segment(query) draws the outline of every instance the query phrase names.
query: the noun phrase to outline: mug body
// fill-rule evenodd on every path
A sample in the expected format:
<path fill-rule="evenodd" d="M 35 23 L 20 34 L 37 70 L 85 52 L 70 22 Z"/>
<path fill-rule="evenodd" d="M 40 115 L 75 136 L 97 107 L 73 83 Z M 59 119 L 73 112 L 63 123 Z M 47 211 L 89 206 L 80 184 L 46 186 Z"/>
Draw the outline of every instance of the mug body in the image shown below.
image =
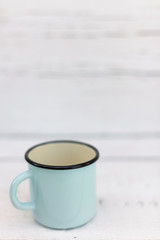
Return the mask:
<path fill-rule="evenodd" d="M 31 169 L 33 173 L 33 177 L 31 178 L 30 183 L 31 198 L 36 207 L 33 211 L 33 215 L 36 221 L 48 227 L 52 228 L 61 229 L 65 229 L 72 228 L 80 226 L 84 224 L 93 218 L 96 212 L 96 180 L 95 163 L 91 164 L 91 165 L 81 168 L 65 170 L 61 171 L 52 169 L 39 168 L 29 164 L 29 169 Z"/>
<path fill-rule="evenodd" d="M 41 224 L 47 227 L 59 229 L 66 229 L 78 227 L 86 223 L 92 219 L 96 212 L 96 167 L 95 163 L 99 156 L 97 149 L 90 145 L 85 143 L 65 140 L 55 141 L 42 143 L 32 147 L 25 154 L 25 158 L 28 163 L 29 170 L 18 175 L 13 181 L 10 188 L 10 197 L 12 202 L 15 207 L 24 210 L 32 210 L 35 220 Z M 19 184 L 27 178 L 30 178 L 30 186 L 31 202 L 23 203 L 18 200 L 17 195 L 17 191 Z"/>

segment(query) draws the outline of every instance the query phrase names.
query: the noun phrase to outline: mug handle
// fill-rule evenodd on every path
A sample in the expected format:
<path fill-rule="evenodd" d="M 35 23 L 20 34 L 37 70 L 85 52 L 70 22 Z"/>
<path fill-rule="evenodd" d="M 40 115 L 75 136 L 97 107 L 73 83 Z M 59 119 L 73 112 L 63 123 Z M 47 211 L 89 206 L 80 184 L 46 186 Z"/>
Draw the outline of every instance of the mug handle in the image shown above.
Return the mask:
<path fill-rule="evenodd" d="M 35 209 L 35 205 L 34 202 L 20 202 L 17 197 L 17 190 L 20 183 L 25 180 L 32 177 L 32 171 L 30 170 L 28 170 L 20 174 L 16 177 L 15 178 L 12 182 L 10 188 L 10 198 L 13 205 L 17 208 L 23 210 L 31 210 Z"/>

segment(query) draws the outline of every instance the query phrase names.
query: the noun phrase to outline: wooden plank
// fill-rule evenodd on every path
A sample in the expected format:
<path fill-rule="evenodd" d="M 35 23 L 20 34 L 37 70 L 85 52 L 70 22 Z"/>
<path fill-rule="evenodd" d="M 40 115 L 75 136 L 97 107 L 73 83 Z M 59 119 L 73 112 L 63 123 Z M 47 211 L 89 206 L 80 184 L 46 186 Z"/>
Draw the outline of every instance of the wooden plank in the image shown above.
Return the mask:
<path fill-rule="evenodd" d="M 159 109 L 160 95 L 160 83 L 159 79 L 148 79 L 146 80 L 133 78 L 113 77 L 113 78 L 97 80 L 89 79 L 64 80 L 36 79 L 30 78 L 26 80 L 14 79 L 14 81 L 7 80 L 1 81 L 0 96 L 1 121 L 0 128 L 1 133 L 35 133 L 54 134 L 63 133 L 67 134 L 76 133 L 102 133 L 145 132 L 155 132 L 160 130 L 160 113 Z"/>
<path fill-rule="evenodd" d="M 105 12 L 112 13 L 125 13 L 129 12 L 130 14 L 136 12 L 138 13 L 145 9 L 144 13 L 156 11 L 154 12 L 158 12 L 159 10 L 160 5 L 159 4 L 159 0 L 152 1 L 152 2 L 149 0 L 131 1 L 130 4 L 127 0 L 123 0 L 121 3 L 117 0 L 115 0 L 111 2 L 109 0 L 103 1 L 105 0 L 99 0 L 101 1 L 95 0 L 93 1 L 89 0 L 86 2 L 83 1 L 76 4 L 74 0 L 69 0 L 66 4 L 66 2 L 62 0 L 58 1 L 54 0 L 51 0 L 41 1 L 38 5 L 36 0 L 32 0 L 26 1 L 28 2 L 24 4 L 19 0 L 13 0 L 15 1 L 7 0 L 2 0 L 2 7 L 6 8 L 6 11 L 8 7 L 8 12 L 12 12 L 29 9 L 34 9 L 36 12 L 36 9 L 42 11 L 49 10 L 54 12 L 56 9 L 61 10 L 77 10 L 84 11 L 90 9 L 101 13 Z"/>
<path fill-rule="evenodd" d="M 8 188 L 13 178 L 19 173 L 26 169 L 26 165 L 23 163 L 1 163 L 0 172 L 0 190 L 1 194 L 0 209 L 0 240 L 25 240 L 30 239 L 39 240 L 43 238 L 45 240 L 56 239 L 60 240 L 64 238 L 68 240 L 73 239 L 96 239 L 139 240 L 147 240 L 149 239 L 156 240 L 160 238 L 159 224 L 160 220 L 160 196 L 159 192 L 160 186 L 160 178 L 159 174 L 160 168 L 160 163 L 156 162 L 131 163 L 125 162 L 118 163 L 112 162 L 99 162 L 97 165 L 97 190 L 98 208 L 97 214 L 94 220 L 83 227 L 67 231 L 59 231 L 45 228 L 34 222 L 31 213 L 27 211 L 19 211 L 13 207 L 9 200 L 8 193 Z M 29 200 L 28 182 L 25 182 L 20 186 L 18 194 L 19 198 L 23 201 Z"/>
<path fill-rule="evenodd" d="M 124 160 L 129 161 L 133 160 L 136 161 L 146 160 L 151 161 L 160 161 L 160 149 L 159 147 L 160 143 L 160 139 L 138 139 L 140 140 L 126 139 L 112 139 L 104 140 L 81 138 L 75 138 L 75 140 L 86 142 L 95 146 L 99 150 L 100 154 L 101 161 L 120 161 Z M 0 140 L 0 162 L 5 162 L 10 160 L 13 162 L 22 162 L 24 157 L 24 153 L 32 146 L 42 142 L 60 139 L 58 138 L 54 139 L 40 138 L 37 139 L 27 139 L 29 140 L 22 139 L 4 140 Z"/>

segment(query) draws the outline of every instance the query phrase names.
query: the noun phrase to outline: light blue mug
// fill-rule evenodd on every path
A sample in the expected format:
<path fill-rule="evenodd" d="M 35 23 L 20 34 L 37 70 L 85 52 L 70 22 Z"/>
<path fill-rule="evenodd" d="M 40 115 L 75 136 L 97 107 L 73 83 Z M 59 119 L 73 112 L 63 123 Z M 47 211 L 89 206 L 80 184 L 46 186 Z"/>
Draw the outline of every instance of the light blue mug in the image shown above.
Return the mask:
<path fill-rule="evenodd" d="M 94 147 L 88 144 L 80 142 L 63 140 L 61 141 L 55 141 L 42 143 L 32 147 L 25 153 L 25 158 L 29 166 L 29 170 L 22 173 L 14 179 L 10 187 L 10 198 L 14 206 L 19 209 L 26 210 L 32 210 L 35 220 L 44 226 L 57 229 L 65 229 L 74 228 L 83 225 L 92 219 L 96 212 L 96 168 L 95 163 L 99 156 L 98 150 Z M 30 180 L 30 188 L 31 202 L 20 202 L 17 198 L 17 189 L 20 183 L 28 177 Z"/>

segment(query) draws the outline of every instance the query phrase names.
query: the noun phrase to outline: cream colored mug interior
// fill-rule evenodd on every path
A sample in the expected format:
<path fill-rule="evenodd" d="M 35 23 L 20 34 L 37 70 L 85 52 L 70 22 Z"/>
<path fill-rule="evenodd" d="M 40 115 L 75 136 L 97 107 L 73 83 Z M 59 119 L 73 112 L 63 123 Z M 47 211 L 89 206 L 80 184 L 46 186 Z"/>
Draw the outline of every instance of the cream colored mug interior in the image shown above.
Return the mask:
<path fill-rule="evenodd" d="M 52 166 L 66 166 L 79 164 L 87 162 L 95 158 L 96 156 L 96 151 L 91 147 L 87 145 L 83 144 L 68 142 L 55 142 L 53 143 L 49 143 L 42 145 L 37 146 L 29 151 L 28 154 L 28 158 L 32 161 L 36 163 L 41 164 Z"/>

